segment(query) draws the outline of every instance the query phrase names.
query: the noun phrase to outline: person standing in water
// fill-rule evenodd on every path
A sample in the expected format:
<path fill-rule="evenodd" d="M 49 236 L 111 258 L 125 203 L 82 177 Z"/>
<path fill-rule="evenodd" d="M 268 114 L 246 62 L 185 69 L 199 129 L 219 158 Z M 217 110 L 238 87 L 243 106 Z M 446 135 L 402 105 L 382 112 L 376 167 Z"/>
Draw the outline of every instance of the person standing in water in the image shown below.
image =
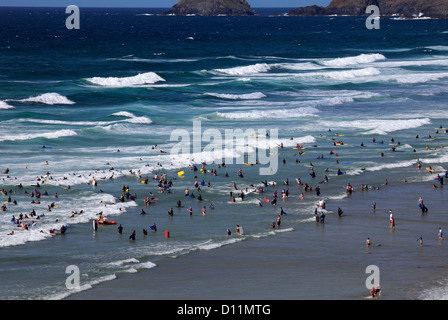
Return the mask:
<path fill-rule="evenodd" d="M 390 210 L 389 209 L 390 217 L 390 228 L 393 229 L 395 228 L 395 220 L 393 216 L 393 212 Z"/>

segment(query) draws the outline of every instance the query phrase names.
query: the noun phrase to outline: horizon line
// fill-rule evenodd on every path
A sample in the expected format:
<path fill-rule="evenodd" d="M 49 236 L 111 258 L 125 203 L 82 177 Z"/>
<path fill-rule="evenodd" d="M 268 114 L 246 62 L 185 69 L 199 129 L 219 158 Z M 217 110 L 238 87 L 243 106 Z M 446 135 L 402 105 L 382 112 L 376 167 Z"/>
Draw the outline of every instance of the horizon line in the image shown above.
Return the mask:
<path fill-rule="evenodd" d="M 84 6 L 79 6 L 77 7 L 94 8 L 124 8 L 145 9 L 163 9 L 170 8 L 173 6 L 165 7 L 158 6 L 154 7 L 150 7 L 132 6 L 86 6 L 82 5 Z M 65 8 L 68 6 L 50 6 L 28 5 L 0 5 L 0 8 Z M 258 8 L 260 9 L 265 8 L 298 8 L 296 7 L 286 7 L 270 6 L 268 7 L 264 6 L 262 7 L 253 7 L 253 9 Z"/>

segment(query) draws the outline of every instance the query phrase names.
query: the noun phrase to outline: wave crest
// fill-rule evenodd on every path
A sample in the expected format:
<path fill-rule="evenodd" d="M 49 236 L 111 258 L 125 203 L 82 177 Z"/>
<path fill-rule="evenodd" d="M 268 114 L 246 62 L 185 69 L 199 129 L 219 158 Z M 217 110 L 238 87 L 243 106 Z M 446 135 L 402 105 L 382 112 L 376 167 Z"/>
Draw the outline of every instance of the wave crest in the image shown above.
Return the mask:
<path fill-rule="evenodd" d="M 244 100 L 261 99 L 266 97 L 266 95 L 261 92 L 256 92 L 245 94 L 226 94 L 212 93 L 206 92 L 208 93 L 204 93 L 204 95 L 210 96 L 223 99 L 232 100 Z"/>
<path fill-rule="evenodd" d="M 54 93 L 45 93 L 37 96 L 15 101 L 27 103 L 41 103 L 50 105 L 63 104 L 69 104 L 67 105 L 75 104 L 75 102 L 70 100 L 66 97 L 57 93 L 52 92 Z"/>
<path fill-rule="evenodd" d="M 269 71 L 271 68 L 268 64 L 264 63 L 257 63 L 257 64 L 245 66 L 236 67 L 224 69 L 214 69 L 214 71 L 221 73 L 223 73 L 229 75 L 249 75 L 253 74 L 262 73 Z"/>
<path fill-rule="evenodd" d="M 377 54 L 361 54 L 357 56 L 338 58 L 330 60 L 325 61 L 321 61 L 321 64 L 330 67 L 339 67 L 337 68 L 353 65 L 361 64 L 366 63 L 370 63 L 374 62 L 378 60 L 385 60 L 386 58 L 384 55 L 375 53 Z"/>
<path fill-rule="evenodd" d="M 128 77 L 94 77 L 85 79 L 89 82 L 93 84 L 102 86 L 107 87 L 129 87 L 157 83 L 155 82 L 166 81 L 157 74 L 153 72 L 146 72 L 148 73 L 137 74 L 139 75 Z"/>

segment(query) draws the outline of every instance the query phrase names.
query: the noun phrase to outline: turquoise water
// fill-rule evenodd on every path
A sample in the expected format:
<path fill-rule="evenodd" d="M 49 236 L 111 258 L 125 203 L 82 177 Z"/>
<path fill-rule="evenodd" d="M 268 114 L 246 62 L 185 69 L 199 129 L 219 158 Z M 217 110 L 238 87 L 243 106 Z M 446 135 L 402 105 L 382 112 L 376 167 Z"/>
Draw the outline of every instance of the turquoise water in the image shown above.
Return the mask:
<path fill-rule="evenodd" d="M 348 198 L 343 187 L 350 183 L 358 192 L 362 184 L 383 188 L 386 180 L 392 184 L 407 182 L 432 184 L 435 175 L 446 173 L 446 130 L 435 131 L 440 126 L 447 127 L 448 27 L 445 20 L 381 20 L 381 30 L 366 30 L 363 17 L 296 17 L 274 16 L 267 11 L 256 17 L 196 17 L 160 16 L 158 9 L 81 9 L 81 30 L 65 29 L 66 10 L 51 8 L 1 8 L 0 13 L 0 130 L 1 170 L 9 169 L 0 182 L 17 205 L 6 204 L 7 209 L 0 217 L 2 299 L 60 299 L 73 294 L 65 288 L 66 266 L 75 265 L 80 268 L 82 290 L 132 274 L 163 267 L 163 261 L 201 251 L 215 251 L 224 246 L 237 247 L 243 241 L 252 243 L 286 233 L 294 234 L 306 226 L 314 228 L 314 207 L 321 197 L 328 203 L 327 215 L 335 214 L 338 202 Z M 278 137 L 268 137 L 271 148 L 284 147 L 269 151 L 252 138 L 245 150 L 195 153 L 192 161 L 173 158 L 170 152 L 178 141 L 170 138 L 175 129 L 185 130 L 193 141 L 194 121 L 200 121 L 202 131 L 215 128 L 224 137 L 226 129 L 278 131 Z M 277 157 L 278 169 L 266 176 L 260 175 L 259 166 L 243 166 L 245 153 Z M 10 219 L 34 210 L 42 217 L 35 227 L 21 231 Z M 91 229 L 99 211 L 125 228 L 121 236 L 114 226 L 101 226 L 96 233 Z M 264 194 L 252 192 L 241 202 L 229 203 L 233 182 L 239 191 L 263 186 Z M 152 178 L 155 173 L 166 174 L 173 183 L 172 193 L 162 193 Z M 287 177 L 289 196 L 275 207 L 260 199 L 272 199 L 275 190 L 280 195 Z M 186 188 L 198 195 L 193 181 L 202 182 L 202 202 L 183 196 Z M 296 178 L 314 188 L 319 185 L 322 193 L 306 192 L 302 201 Z M 206 160 L 208 170 L 216 168 L 218 176 L 187 170 L 190 163 L 199 167 Z M 287 213 L 279 230 L 270 226 L 280 212 L 281 206 Z M 138 198 L 118 201 L 124 184 Z M 36 189 L 49 194 L 40 198 L 41 204 L 31 203 L 30 194 Z M 424 170 L 416 171 L 418 159 L 435 170 L 433 176 Z M 68 225 L 65 235 L 53 236 L 48 230 Z M 144 201 L 151 191 L 158 200 L 147 208 Z M 302 156 L 293 148 L 297 143 L 307 148 Z M 244 235 L 234 234 L 237 223 L 244 228 Z M 265 187 L 261 181 L 276 181 L 276 187 Z M 127 239 L 134 229 L 138 233 L 136 242 Z M 356 221 L 356 229 L 369 230 L 361 221 Z M 314 166 L 316 177 L 310 177 L 310 161 Z M 228 168 L 218 168 L 225 156 Z M 186 170 L 183 179 L 177 176 L 178 169 Z M 45 210 L 53 201 L 58 206 L 50 211 Z M 325 174 L 329 179 L 328 184 L 320 184 Z M 177 199 L 182 201 L 183 208 L 175 208 Z M 155 223 L 158 227 L 157 233 L 148 228 Z M 235 175 L 242 166 L 243 178 Z M 149 185 L 140 183 L 148 175 Z M 398 152 L 392 152 L 392 138 Z M 201 212 L 204 205 L 208 210 L 204 217 Z M 333 146 L 341 139 L 346 145 Z M 446 223 L 443 216 L 434 222 Z M 439 139 L 427 142 L 429 135 Z M 174 216 L 166 214 L 173 206 Z M 336 175 L 338 168 L 346 174 Z M 93 176 L 99 183 L 92 186 Z M 202 149 L 209 144 L 203 139 Z M 192 206 L 193 216 L 186 210 Z"/>

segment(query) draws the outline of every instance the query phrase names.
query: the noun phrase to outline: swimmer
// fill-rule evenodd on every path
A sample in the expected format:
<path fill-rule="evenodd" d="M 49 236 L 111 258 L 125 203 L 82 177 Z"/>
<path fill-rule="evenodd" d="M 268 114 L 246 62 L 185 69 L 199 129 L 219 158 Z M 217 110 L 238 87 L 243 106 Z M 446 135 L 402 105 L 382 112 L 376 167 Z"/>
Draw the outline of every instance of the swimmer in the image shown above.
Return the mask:
<path fill-rule="evenodd" d="M 373 299 L 374 298 L 377 296 L 380 296 L 381 294 L 381 289 L 379 288 L 379 284 L 377 284 L 375 288 L 372 288 L 370 292 Z"/>

